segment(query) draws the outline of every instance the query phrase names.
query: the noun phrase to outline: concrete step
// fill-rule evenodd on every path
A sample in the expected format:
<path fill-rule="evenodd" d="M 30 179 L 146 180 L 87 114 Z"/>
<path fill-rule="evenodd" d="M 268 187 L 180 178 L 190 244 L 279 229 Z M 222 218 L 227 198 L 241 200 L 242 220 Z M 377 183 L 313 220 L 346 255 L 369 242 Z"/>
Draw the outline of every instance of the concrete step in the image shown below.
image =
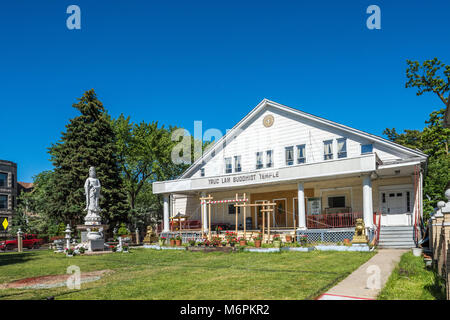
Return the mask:
<path fill-rule="evenodd" d="M 392 227 L 381 227 L 380 229 L 381 231 L 394 230 L 399 231 L 408 230 L 413 231 L 413 227 L 411 226 L 403 227 L 405 226 L 396 226 Z"/>
<path fill-rule="evenodd" d="M 417 246 L 413 245 L 391 245 L 378 245 L 378 248 L 381 249 L 407 249 L 414 248 Z"/>

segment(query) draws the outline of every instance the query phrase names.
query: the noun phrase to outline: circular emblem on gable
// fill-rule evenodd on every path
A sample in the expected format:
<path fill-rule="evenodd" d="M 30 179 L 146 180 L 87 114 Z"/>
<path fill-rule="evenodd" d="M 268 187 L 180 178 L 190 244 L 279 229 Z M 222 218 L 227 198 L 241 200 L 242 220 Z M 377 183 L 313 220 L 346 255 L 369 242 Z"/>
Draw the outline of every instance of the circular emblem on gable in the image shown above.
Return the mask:
<path fill-rule="evenodd" d="M 273 115 L 266 115 L 263 120 L 263 123 L 265 127 L 270 127 L 272 126 L 274 122 L 274 118 Z"/>

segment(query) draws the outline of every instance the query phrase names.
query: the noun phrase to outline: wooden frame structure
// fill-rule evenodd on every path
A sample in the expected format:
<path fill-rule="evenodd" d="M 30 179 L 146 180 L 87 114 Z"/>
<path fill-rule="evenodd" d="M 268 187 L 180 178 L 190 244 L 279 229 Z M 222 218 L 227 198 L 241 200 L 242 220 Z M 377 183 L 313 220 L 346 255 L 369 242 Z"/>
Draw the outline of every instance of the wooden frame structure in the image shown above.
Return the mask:
<path fill-rule="evenodd" d="M 263 221 L 262 222 L 262 242 L 266 241 L 265 240 L 265 213 L 267 213 L 267 240 L 270 241 L 270 223 L 271 213 L 273 216 L 274 208 L 276 204 L 277 203 L 269 203 L 271 202 L 265 200 L 263 203 L 245 204 L 236 204 L 235 207 L 243 207 L 244 209 L 244 220 L 245 218 L 245 211 L 246 207 L 264 207 L 261 209 Z M 246 229 L 244 224 L 244 238 L 246 238 Z"/>
<path fill-rule="evenodd" d="M 212 196 L 210 194 L 206 197 L 199 198 L 201 207 L 201 229 L 202 237 L 204 237 L 204 218 L 203 205 L 207 203 L 208 209 L 208 240 L 211 240 L 211 204 L 234 203 L 235 203 L 235 211 L 236 218 L 235 222 L 236 226 L 236 234 L 238 230 L 238 205 L 236 203 L 244 202 L 244 203 L 248 201 L 244 192 L 243 197 L 244 198 L 240 198 L 237 192 L 235 199 L 231 200 L 218 200 L 214 201 Z M 246 217 L 246 211 L 244 206 L 244 235 L 245 237 L 246 225 L 245 221 Z"/>

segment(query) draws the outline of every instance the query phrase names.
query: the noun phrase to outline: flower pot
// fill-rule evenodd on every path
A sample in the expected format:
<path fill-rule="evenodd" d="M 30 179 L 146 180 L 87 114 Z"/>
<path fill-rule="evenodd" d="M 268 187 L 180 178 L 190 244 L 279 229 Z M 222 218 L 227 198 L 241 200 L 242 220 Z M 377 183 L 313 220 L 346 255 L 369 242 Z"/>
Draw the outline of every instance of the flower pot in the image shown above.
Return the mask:
<path fill-rule="evenodd" d="M 292 241 L 292 236 L 291 235 L 287 235 L 285 236 L 286 240 L 287 243 L 291 243 Z"/>
<path fill-rule="evenodd" d="M 239 243 L 240 246 L 245 246 L 246 245 L 246 241 L 244 240 L 240 240 Z"/>
<path fill-rule="evenodd" d="M 423 249 L 424 248 L 412 248 L 413 255 L 419 257 L 422 255 Z"/>
<path fill-rule="evenodd" d="M 175 246 L 175 240 L 170 240 L 170 246 Z"/>
<path fill-rule="evenodd" d="M 176 246 L 181 246 L 182 240 L 175 240 Z"/>
<path fill-rule="evenodd" d="M 254 241 L 255 245 L 256 248 L 260 248 L 261 246 L 261 242 L 263 241 L 259 240 L 256 240 Z"/>
<path fill-rule="evenodd" d="M 280 248 L 281 246 L 281 241 L 279 240 L 275 240 L 274 239 L 273 244 L 275 248 Z"/>

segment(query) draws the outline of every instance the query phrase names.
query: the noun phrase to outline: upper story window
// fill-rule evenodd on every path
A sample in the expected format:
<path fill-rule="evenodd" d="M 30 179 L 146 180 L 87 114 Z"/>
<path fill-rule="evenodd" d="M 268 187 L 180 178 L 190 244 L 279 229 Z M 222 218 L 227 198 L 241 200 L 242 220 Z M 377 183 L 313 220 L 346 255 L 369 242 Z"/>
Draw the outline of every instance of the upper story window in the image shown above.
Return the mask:
<path fill-rule="evenodd" d="M 205 168 L 201 168 L 200 171 L 200 176 L 203 177 L 205 176 Z"/>
<path fill-rule="evenodd" d="M 373 152 L 373 145 L 371 144 L 363 144 L 365 145 L 361 145 L 361 154 L 369 153 Z"/>
<path fill-rule="evenodd" d="M 232 173 L 232 162 L 231 157 L 227 157 L 229 158 L 225 158 L 225 173 Z"/>
<path fill-rule="evenodd" d="M 4 173 L 0 173 L 0 187 L 7 187 L 8 179 L 8 174 Z"/>
<path fill-rule="evenodd" d="M 293 165 L 294 163 L 294 151 L 292 146 L 285 148 L 285 153 L 286 165 Z"/>
<path fill-rule="evenodd" d="M 241 167 L 241 156 L 235 156 L 234 158 L 235 172 L 241 172 L 242 168 Z"/>
<path fill-rule="evenodd" d="M 256 169 L 259 169 L 263 168 L 263 153 L 261 152 L 257 152 L 256 155 Z"/>
<path fill-rule="evenodd" d="M 304 144 L 297 146 L 297 164 L 301 164 L 306 162 L 306 145 Z"/>
<path fill-rule="evenodd" d="M 6 195 L 0 195 L 0 209 L 8 209 L 8 196 Z"/>
<path fill-rule="evenodd" d="M 266 153 L 266 167 L 269 168 L 273 167 L 273 151 L 271 150 L 267 150 Z"/>
<path fill-rule="evenodd" d="M 324 141 L 324 160 L 328 160 L 333 159 L 333 140 L 326 140 L 328 141 Z"/>
<path fill-rule="evenodd" d="M 338 158 L 346 158 L 347 156 L 347 145 L 346 143 L 347 139 L 345 138 L 341 138 L 337 139 L 338 154 Z"/>

